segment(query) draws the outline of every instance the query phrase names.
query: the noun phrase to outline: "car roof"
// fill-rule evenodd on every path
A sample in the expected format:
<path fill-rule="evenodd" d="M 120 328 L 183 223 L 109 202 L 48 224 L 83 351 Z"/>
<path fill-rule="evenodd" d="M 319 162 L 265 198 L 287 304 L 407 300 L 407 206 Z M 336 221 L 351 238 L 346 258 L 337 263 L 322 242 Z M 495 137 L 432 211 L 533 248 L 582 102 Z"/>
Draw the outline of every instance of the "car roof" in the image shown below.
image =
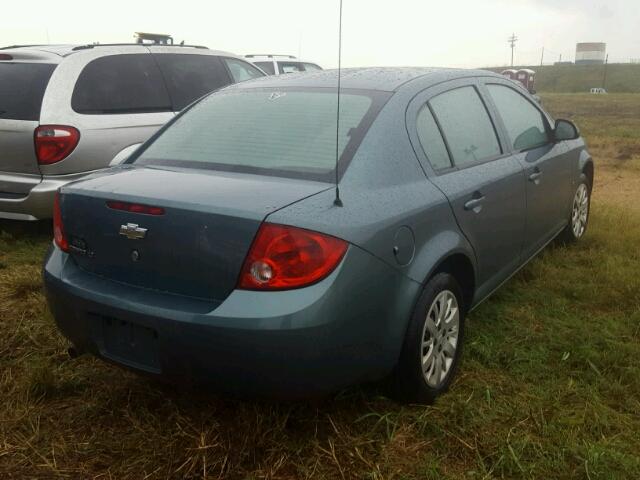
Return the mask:
<path fill-rule="evenodd" d="M 208 54 L 238 58 L 242 59 L 246 61 L 243 57 L 229 52 L 211 50 L 204 46 L 182 45 L 170 45 L 130 43 L 128 44 L 68 44 L 52 45 L 48 44 L 38 45 L 16 45 L 0 48 L 1 52 L 12 54 L 16 60 L 39 61 L 48 61 L 54 63 L 59 63 L 64 57 L 84 51 L 99 49 L 104 49 L 110 53 L 118 53 L 118 50 L 131 47 L 138 47 L 154 49 L 162 49 L 163 54 L 169 51 L 179 53 L 189 53 L 189 50 L 197 49 L 201 52 L 205 51 Z"/>
<path fill-rule="evenodd" d="M 485 70 L 478 70 L 414 67 L 367 67 L 365 68 L 356 68 L 342 69 L 340 79 L 342 88 L 349 89 L 376 90 L 392 92 L 396 91 L 404 85 L 415 80 L 420 80 L 424 88 L 444 81 L 467 77 L 489 76 L 499 78 L 505 77 Z M 288 87 L 331 88 L 336 88 L 338 69 L 299 73 L 293 73 L 277 76 L 270 76 L 232 85 L 227 89 L 270 88 Z"/>

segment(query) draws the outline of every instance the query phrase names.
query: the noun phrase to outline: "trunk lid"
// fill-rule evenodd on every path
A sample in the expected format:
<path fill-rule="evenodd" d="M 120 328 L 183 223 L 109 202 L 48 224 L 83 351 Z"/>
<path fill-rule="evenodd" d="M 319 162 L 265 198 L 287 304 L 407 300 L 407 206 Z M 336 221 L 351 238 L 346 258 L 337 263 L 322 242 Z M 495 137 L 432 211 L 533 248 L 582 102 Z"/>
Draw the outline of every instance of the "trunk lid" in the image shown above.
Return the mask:
<path fill-rule="evenodd" d="M 235 286 L 244 260 L 259 226 L 269 213 L 332 187 L 324 183 L 254 175 L 183 169 L 124 168 L 64 187 L 61 206 L 66 235 L 72 247 L 71 255 L 82 269 L 122 283 L 177 294 L 223 301 Z M 106 201 L 119 201 L 164 208 L 164 215 L 150 215 L 110 209 Z M 145 229 L 144 238 L 131 239 L 120 233 L 121 225 L 138 225 L 129 229 Z"/>

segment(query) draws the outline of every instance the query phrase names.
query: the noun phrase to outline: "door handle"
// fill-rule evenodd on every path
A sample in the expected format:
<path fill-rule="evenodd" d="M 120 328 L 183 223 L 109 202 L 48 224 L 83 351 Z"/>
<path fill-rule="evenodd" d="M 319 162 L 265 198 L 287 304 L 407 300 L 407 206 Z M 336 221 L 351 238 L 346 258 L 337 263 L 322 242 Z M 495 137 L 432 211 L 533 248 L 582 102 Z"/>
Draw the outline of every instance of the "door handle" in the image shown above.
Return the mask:
<path fill-rule="evenodd" d="M 542 172 L 538 170 L 529 175 L 528 179 L 532 182 L 537 183 L 542 176 Z"/>
<path fill-rule="evenodd" d="M 479 196 L 479 197 L 471 199 L 464 204 L 464 209 L 468 211 L 472 209 L 475 213 L 479 213 L 480 211 L 485 198 L 484 196 Z"/>

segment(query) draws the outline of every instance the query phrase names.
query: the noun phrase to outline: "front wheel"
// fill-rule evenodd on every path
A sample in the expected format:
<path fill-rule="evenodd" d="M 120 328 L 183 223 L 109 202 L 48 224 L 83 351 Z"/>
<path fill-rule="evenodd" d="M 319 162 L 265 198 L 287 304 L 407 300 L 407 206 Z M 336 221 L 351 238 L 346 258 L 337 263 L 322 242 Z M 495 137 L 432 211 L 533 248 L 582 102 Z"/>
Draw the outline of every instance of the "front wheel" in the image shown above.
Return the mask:
<path fill-rule="evenodd" d="M 571 215 L 567 225 L 561 234 L 561 240 L 567 243 L 572 243 L 577 241 L 583 237 L 586 231 L 588 225 L 590 210 L 590 186 L 587 180 L 583 175 L 577 188 L 573 199 Z"/>
<path fill-rule="evenodd" d="M 403 401 L 422 403 L 431 403 L 441 394 L 447 390 L 455 374 L 461 353 L 464 334 L 464 316 L 463 299 L 460 288 L 454 277 L 446 273 L 441 273 L 434 276 L 425 286 L 410 320 L 400 358 L 393 375 L 392 382 L 393 396 Z"/>

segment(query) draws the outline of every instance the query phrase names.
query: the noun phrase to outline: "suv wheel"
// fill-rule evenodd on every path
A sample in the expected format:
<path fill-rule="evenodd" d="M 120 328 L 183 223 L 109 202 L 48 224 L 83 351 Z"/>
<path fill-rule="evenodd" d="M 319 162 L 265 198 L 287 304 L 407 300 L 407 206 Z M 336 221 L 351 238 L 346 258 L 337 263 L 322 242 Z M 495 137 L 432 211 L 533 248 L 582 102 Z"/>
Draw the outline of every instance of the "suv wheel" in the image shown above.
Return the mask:
<path fill-rule="evenodd" d="M 446 273 L 441 273 L 434 276 L 425 286 L 410 320 L 399 362 L 393 375 L 393 393 L 395 397 L 407 402 L 430 403 L 447 390 L 455 374 L 461 353 L 464 335 L 464 309 L 461 290 L 454 277 Z"/>

